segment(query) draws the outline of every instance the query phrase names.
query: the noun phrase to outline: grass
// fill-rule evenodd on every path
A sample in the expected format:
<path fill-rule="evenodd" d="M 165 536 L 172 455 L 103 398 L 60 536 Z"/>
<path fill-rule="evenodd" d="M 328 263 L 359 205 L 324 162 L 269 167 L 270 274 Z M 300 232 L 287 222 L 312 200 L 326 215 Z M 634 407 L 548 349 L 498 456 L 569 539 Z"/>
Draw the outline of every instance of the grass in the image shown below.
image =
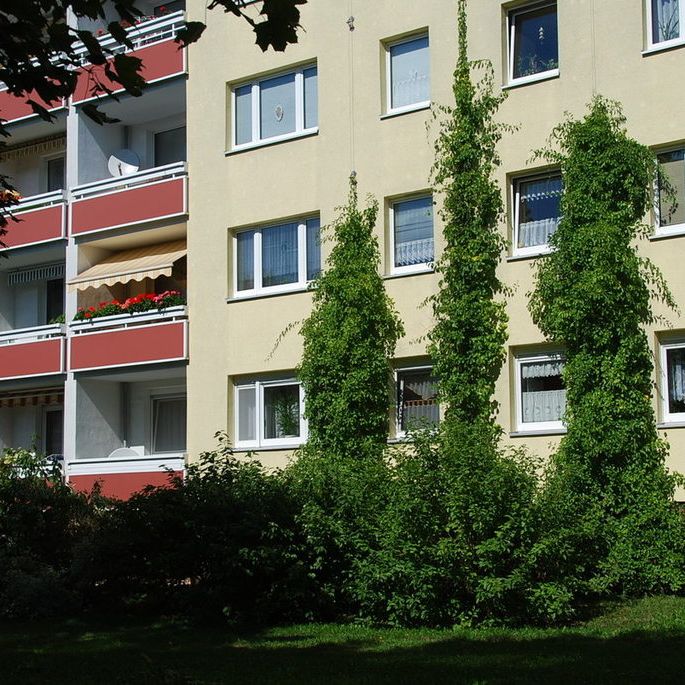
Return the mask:
<path fill-rule="evenodd" d="M 302 684 L 451 683 L 493 684 L 498 683 L 681 683 L 685 677 L 685 598 L 657 597 L 619 605 L 579 627 L 561 629 L 475 630 L 381 629 L 350 625 L 301 625 L 270 629 L 259 633 L 236 635 L 225 629 L 198 628 L 169 621 L 145 622 L 122 619 L 105 623 L 94 620 L 0 624 L 0 682 L 28 684 L 190 683 L 239 685 L 250 683 Z"/>

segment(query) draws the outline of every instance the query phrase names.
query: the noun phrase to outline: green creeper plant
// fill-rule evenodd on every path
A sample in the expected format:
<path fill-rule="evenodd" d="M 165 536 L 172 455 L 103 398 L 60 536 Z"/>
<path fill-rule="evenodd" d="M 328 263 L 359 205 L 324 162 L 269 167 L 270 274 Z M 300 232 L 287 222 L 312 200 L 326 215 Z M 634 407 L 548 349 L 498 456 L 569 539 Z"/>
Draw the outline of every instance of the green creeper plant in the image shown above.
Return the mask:
<path fill-rule="evenodd" d="M 567 119 L 553 130 L 550 149 L 538 153 L 560 167 L 564 181 L 560 223 L 550 242 L 554 251 L 539 262 L 529 308 L 534 320 L 550 341 L 565 348 L 566 363 L 563 375 L 567 391 L 566 418 L 567 432 L 552 460 L 545 496 L 546 529 L 536 553 L 549 571 L 548 580 L 564 593 L 641 593 L 682 588 L 684 580 L 684 528 L 672 499 L 677 479 L 665 469 L 667 444 L 658 437 L 651 400 L 653 363 L 644 327 L 657 321 L 651 306 L 654 297 L 673 307 L 672 297 L 657 268 L 638 254 L 637 240 L 648 229 L 640 222 L 651 207 L 653 182 L 658 171 L 653 152 L 628 136 L 620 104 L 596 96 L 583 120 Z"/>
<path fill-rule="evenodd" d="M 388 425 L 388 401 L 392 359 L 397 341 L 403 333 L 403 327 L 392 302 L 386 292 L 379 271 L 380 258 L 377 240 L 373 234 L 378 208 L 374 200 L 363 211 L 358 208 L 357 185 L 354 176 L 350 181 L 349 202 L 332 226 L 335 242 L 328 261 L 328 268 L 317 279 L 313 295 L 313 311 L 301 328 L 304 349 L 299 375 L 305 390 L 310 443 L 325 452 L 354 453 L 360 448 L 373 447 L 381 448 L 386 444 Z"/>

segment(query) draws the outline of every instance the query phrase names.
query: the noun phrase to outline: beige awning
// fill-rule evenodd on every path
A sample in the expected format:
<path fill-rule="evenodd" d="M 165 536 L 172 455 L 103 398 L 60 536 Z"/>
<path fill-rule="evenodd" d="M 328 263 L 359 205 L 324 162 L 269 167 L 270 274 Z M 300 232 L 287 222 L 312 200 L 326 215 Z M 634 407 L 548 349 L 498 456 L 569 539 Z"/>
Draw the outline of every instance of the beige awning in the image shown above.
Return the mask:
<path fill-rule="evenodd" d="M 68 282 L 69 290 L 82 290 L 132 281 L 140 281 L 147 278 L 154 279 L 160 276 L 171 276 L 173 265 L 186 255 L 187 249 L 185 240 L 171 242 L 122 251 L 111 255 L 99 263 L 89 268 Z"/>

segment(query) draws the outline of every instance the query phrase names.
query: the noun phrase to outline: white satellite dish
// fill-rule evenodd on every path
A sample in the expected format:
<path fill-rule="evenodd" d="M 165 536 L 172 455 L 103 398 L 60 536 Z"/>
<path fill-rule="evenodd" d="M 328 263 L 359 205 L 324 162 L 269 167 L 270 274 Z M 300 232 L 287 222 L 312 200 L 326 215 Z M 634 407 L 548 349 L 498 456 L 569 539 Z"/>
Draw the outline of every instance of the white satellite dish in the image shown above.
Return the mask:
<path fill-rule="evenodd" d="M 140 160 L 138 155 L 133 151 L 129 149 L 121 149 L 110 156 L 108 162 L 108 170 L 113 177 L 128 175 L 137 172 L 140 167 Z"/>

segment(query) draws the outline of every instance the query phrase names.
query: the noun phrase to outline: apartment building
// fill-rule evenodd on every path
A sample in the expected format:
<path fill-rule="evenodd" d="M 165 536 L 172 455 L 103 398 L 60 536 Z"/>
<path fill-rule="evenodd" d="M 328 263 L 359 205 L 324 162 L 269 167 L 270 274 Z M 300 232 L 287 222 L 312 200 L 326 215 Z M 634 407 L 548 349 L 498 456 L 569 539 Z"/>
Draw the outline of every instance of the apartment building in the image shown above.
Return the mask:
<path fill-rule="evenodd" d="M 9 257 L 0 266 L 0 440 L 5 446 L 25 444 L 36 434 L 44 451 L 63 454 L 68 480 L 85 489 L 100 479 L 106 492 L 124 495 L 146 482 L 159 482 L 215 443 L 214 433 L 226 430 L 237 452 L 255 451 L 266 465 L 282 466 L 307 436 L 304 393 L 295 374 L 303 348 L 296 328 L 312 307 L 309 285 L 324 265 L 330 246 L 324 231 L 347 196 L 349 174 L 355 171 L 361 198 L 370 193 L 381 202 L 377 228 L 384 280 L 407 329 L 397 348 L 388 400 L 388 439 L 401 440 L 414 421 L 440 421 L 424 335 L 432 326 L 431 310 L 422 303 L 438 286 L 433 264 L 443 248 L 439 199 L 431 190 L 432 147 L 439 129 L 438 105 L 452 103 L 452 77 L 457 51 L 454 1 L 314 0 L 303 6 L 299 42 L 281 53 L 259 51 L 249 27 L 229 14 L 207 10 L 205 0 L 188 0 L 186 18 L 207 23 L 204 37 L 184 54 L 171 40 L 183 13 L 183 3 L 144 3 L 151 17 L 132 28 L 151 85 L 142 99 L 104 100 L 103 108 L 121 123 L 99 128 L 78 109 L 92 94 L 85 83 L 47 126 L 0 92 L 0 112 L 11 121 L 12 146 L 0 159 L 0 172 L 12 174 L 23 197 L 16 216 L 24 219 L 9 235 Z M 631 135 L 654 149 L 678 196 L 676 211 L 667 211 L 656 187 L 651 235 L 639 248 L 661 268 L 679 304 L 685 299 L 685 126 L 678 114 L 685 101 L 681 86 L 685 64 L 685 3 L 678 0 L 587 0 L 529 1 L 469 0 L 469 55 L 492 62 L 496 86 L 508 92 L 499 119 L 519 127 L 503 139 L 498 177 L 507 210 L 500 229 L 510 243 L 501 265 L 501 277 L 513 290 L 506 303 L 510 320 L 507 359 L 495 390 L 507 441 L 547 456 L 564 433 L 563 350 L 550 347 L 532 322 L 526 306 L 535 267 L 559 221 L 560 173 L 532 157 L 567 111 L 580 117 L 595 92 L 622 102 Z M 671 443 L 670 468 L 685 469 L 685 314 L 661 310 L 665 321 L 648 331 L 655 361 L 654 406 L 660 430 Z M 73 321 L 79 308 L 173 290 L 188 304 Z M 54 323 L 62 304 L 66 323 Z"/>
<path fill-rule="evenodd" d="M 101 127 L 84 114 L 83 106 L 98 96 L 96 77 L 105 78 L 84 61 L 73 98 L 54 107 L 55 122 L 42 122 L 24 102 L 0 90 L 0 108 L 12 138 L 0 156 L 0 172 L 8 176 L 21 195 L 6 237 L 7 257 L 0 264 L 0 447 L 32 447 L 63 459 L 66 476 L 75 487 L 88 490 L 99 479 L 106 494 L 124 496 L 146 484 L 167 482 L 167 471 L 182 472 L 186 450 L 186 371 L 188 351 L 187 287 L 186 248 L 187 205 L 186 126 L 186 56 L 173 40 L 184 19 L 183 3 L 140 2 L 146 16 L 129 29 L 136 53 L 143 59 L 149 87 L 144 98 L 103 97 L 99 107 L 118 122 Z M 176 305 L 128 314 L 156 295 L 157 301 Z M 112 44 L 104 26 L 88 22 L 82 25 Z"/>
<path fill-rule="evenodd" d="M 211 447 L 215 430 L 226 430 L 237 450 L 256 450 L 265 464 L 282 465 L 308 432 L 301 412 L 306 401 L 295 375 L 302 347 L 296 326 L 273 350 L 278 335 L 310 312 L 309 280 L 325 262 L 331 242 L 316 242 L 316 233 L 336 216 L 335 207 L 345 203 L 350 172 L 355 171 L 361 198 L 369 192 L 381 203 L 376 233 L 382 250 L 382 274 L 407 330 L 396 351 L 394 389 L 389 394 L 389 438 L 400 438 L 414 419 L 439 420 L 434 383 L 423 337 L 432 324 L 430 310 L 421 304 L 438 286 L 432 263 L 443 249 L 439 197 L 432 196 L 430 174 L 439 113 L 434 105 L 452 104 L 452 78 L 457 52 L 455 3 L 448 0 L 311 2 L 301 8 L 304 28 L 297 43 L 281 54 L 256 50 L 251 34 L 231 18 L 205 11 L 200 0 L 189 2 L 190 18 L 206 21 L 209 29 L 191 52 L 191 75 L 188 85 L 190 187 L 189 262 L 192 355 L 188 367 L 189 414 L 188 441 L 190 455 Z M 563 349 L 551 349 L 531 320 L 526 306 L 536 261 L 548 250 L 547 240 L 559 221 L 560 172 L 531 158 L 566 112 L 581 117 L 595 92 L 623 102 L 631 135 L 655 150 L 679 194 L 676 212 L 645 217 L 653 225 L 652 236 L 640 248 L 661 267 L 679 303 L 685 299 L 685 236 L 685 123 L 677 114 L 685 103 L 681 87 L 685 64 L 685 3 L 677 0 L 585 0 L 531 1 L 469 0 L 469 56 L 492 62 L 496 86 L 509 94 L 498 116 L 519 129 L 503 138 L 497 179 L 505 196 L 506 216 L 500 228 L 511 244 L 501 263 L 501 278 L 514 290 L 507 302 L 510 324 L 507 360 L 497 384 L 499 418 L 509 442 L 546 456 L 564 433 Z M 660 427 L 671 443 L 670 467 L 685 469 L 684 396 L 685 318 L 663 310 L 667 323 L 649 331 L 656 369 L 654 403 Z"/>

